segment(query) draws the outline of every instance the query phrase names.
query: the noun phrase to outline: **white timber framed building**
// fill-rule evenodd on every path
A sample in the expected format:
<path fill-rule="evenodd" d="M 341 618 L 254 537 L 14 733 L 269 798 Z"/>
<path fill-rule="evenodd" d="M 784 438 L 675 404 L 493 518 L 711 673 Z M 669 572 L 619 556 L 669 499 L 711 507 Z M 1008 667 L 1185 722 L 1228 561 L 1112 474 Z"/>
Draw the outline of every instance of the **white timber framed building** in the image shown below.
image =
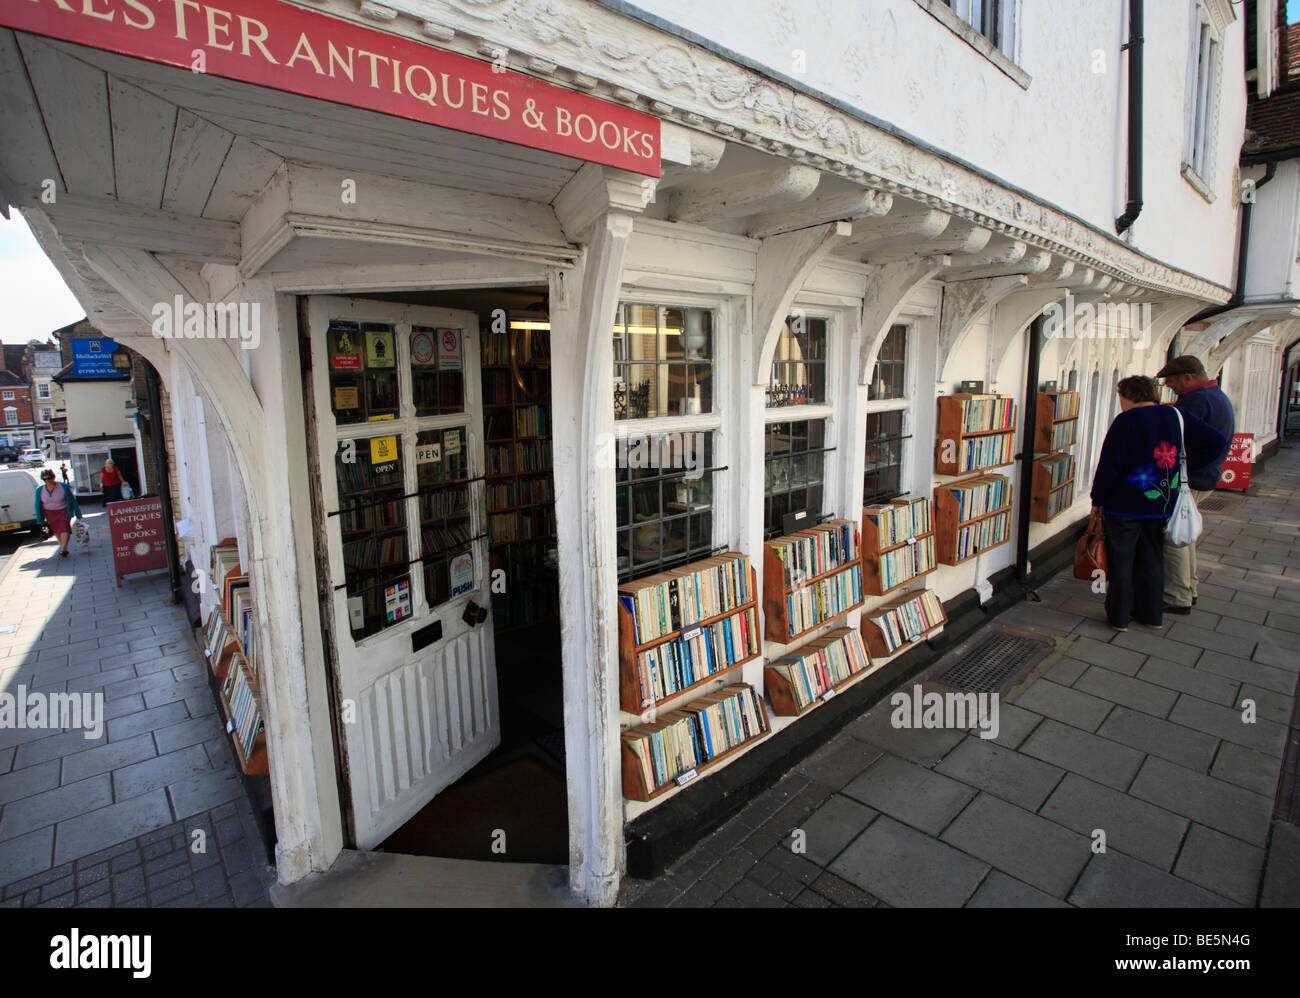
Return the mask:
<path fill-rule="evenodd" d="M 646 804 L 623 799 L 619 731 L 638 719 L 619 710 L 617 589 L 639 540 L 626 533 L 609 440 L 685 432 L 705 436 L 710 488 L 691 546 L 745 552 L 759 570 L 775 507 L 765 439 L 774 423 L 817 423 L 816 513 L 859 519 L 865 495 L 931 494 L 935 477 L 936 399 L 970 380 L 1032 406 L 1039 386 L 1025 384 L 1031 322 L 1054 306 L 1072 322 L 1042 344 L 1039 376 L 1080 391 L 1077 480 L 1065 514 L 1029 529 L 1028 549 L 1067 544 L 1088 512 L 1091 466 L 1113 413 L 1118 378 L 1160 369 L 1172 342 L 1219 370 L 1259 454 L 1274 439 L 1282 348 L 1294 338 L 1288 293 L 1248 315 L 1233 304 L 1247 84 L 1238 71 L 1246 47 L 1271 42 L 1248 34 L 1226 0 L 1146 4 L 1145 206 L 1124 235 L 1114 232 L 1126 195 L 1127 12 L 1124 3 L 1002 4 L 1004 24 L 973 27 L 938 0 L 829 1 L 820 13 L 778 2 L 720 4 L 401 0 L 244 3 L 239 9 L 329 18 L 341 25 L 500 67 L 508 76 L 640 112 L 658 127 L 655 169 L 641 173 L 570 156 L 69 40 L 60 25 L 87 18 L 80 3 L 34 0 L 41 27 L 0 16 L 0 198 L 19 209 L 97 328 L 151 360 L 170 393 L 186 550 L 197 568 L 221 540 L 235 537 L 254 603 L 279 879 L 288 884 L 330 867 L 344 848 L 372 849 L 491 751 L 497 731 L 492 621 L 465 622 L 466 605 L 493 600 L 486 538 L 471 537 L 472 586 L 444 594 L 418 570 L 405 614 L 355 636 L 334 461 L 340 446 L 396 437 L 400 480 L 410 490 L 434 436 L 470 482 L 486 474 L 478 341 L 482 313 L 542 298 L 550 331 L 553 477 L 571 889 L 592 905 L 612 905 L 625 872 L 630 826 L 676 794 L 706 793 L 710 778 Z M 671 313 L 708 330 L 691 391 L 617 409 L 637 387 L 612 322 L 628 328 Z M 358 396 L 337 394 L 336 333 L 350 323 L 395 334 L 398 399 L 380 420 L 343 421 Z M 824 353 L 819 394 L 797 407 L 768 405 L 792 318 L 812 322 Z M 209 305 L 256 306 L 257 338 L 154 336 L 157 305 L 179 303 L 214 321 Z M 462 334 L 452 371 L 459 400 L 422 407 L 416 335 L 450 329 Z M 1016 565 L 1014 542 L 926 577 L 944 602 L 969 598 Z M 217 58 L 232 20 L 194 11 L 188 46 Z M 149 0 L 85 0 L 105 25 L 165 10 Z M 742 679 L 762 691 L 763 664 L 786 648 L 769 640 Z M 472 534 L 486 531 L 482 497 L 470 487 Z M 442 635 L 422 648 L 411 638 L 437 623 Z M 1196 315 L 1232 306 L 1188 331 Z"/>

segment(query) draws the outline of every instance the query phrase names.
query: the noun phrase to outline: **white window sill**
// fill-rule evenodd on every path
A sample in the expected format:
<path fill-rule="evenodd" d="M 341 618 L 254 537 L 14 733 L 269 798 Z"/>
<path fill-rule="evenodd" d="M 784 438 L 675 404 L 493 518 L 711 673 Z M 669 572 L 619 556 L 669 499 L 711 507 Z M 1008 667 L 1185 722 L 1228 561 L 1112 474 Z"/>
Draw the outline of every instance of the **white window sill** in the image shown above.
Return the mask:
<path fill-rule="evenodd" d="M 913 0 L 920 7 L 955 33 L 959 37 L 987 59 L 999 70 L 1023 89 L 1028 90 L 1032 77 L 972 26 L 958 16 L 941 0 Z"/>
<path fill-rule="evenodd" d="M 1207 203 L 1212 203 L 1216 200 L 1212 191 L 1191 165 L 1184 163 L 1181 169 L 1181 176 Z"/>

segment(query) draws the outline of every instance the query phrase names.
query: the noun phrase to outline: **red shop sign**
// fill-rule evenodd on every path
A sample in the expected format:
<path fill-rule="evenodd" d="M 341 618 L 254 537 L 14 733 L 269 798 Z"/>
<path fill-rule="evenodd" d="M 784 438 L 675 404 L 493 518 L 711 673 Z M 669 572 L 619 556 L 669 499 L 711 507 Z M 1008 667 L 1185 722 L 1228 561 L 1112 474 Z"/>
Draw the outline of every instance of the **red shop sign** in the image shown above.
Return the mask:
<path fill-rule="evenodd" d="M 1253 460 L 1253 434 L 1234 434 L 1230 450 L 1221 467 L 1221 475 L 1216 488 L 1223 489 L 1231 489 L 1244 491 L 1249 487 Z"/>
<path fill-rule="evenodd" d="M 120 586 L 123 575 L 166 567 L 166 558 L 161 501 L 157 496 L 106 504 L 117 585 Z"/>
<path fill-rule="evenodd" d="M 221 0 L 218 7 L 199 0 L 5 0 L 0 5 L 0 25 L 178 67 L 415 120 L 658 177 L 660 124 L 653 116 L 548 84 L 492 64 L 273 0 Z"/>

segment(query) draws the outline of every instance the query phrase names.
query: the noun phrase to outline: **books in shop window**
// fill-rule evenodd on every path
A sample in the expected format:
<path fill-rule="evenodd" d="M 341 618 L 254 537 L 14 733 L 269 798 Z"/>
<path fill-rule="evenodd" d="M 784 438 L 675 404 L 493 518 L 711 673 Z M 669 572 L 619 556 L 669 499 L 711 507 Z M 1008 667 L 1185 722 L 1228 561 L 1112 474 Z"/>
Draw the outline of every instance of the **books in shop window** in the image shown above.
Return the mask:
<path fill-rule="evenodd" d="M 870 657 L 857 630 L 845 627 L 836 629 L 791 653 L 784 655 L 770 663 L 767 671 L 776 673 L 786 681 L 793 696 L 795 710 L 800 712 L 825 694 L 859 672 L 870 668 Z"/>
<path fill-rule="evenodd" d="M 767 546 L 773 550 L 784 567 L 784 585 L 788 588 L 801 584 L 805 580 L 857 561 L 860 555 L 857 525 L 853 520 L 831 520 L 816 526 L 768 541 Z"/>
<path fill-rule="evenodd" d="M 755 690 L 747 684 L 732 684 L 664 714 L 654 722 L 629 728 L 620 735 L 624 750 L 632 761 L 633 774 L 624 766 L 624 795 L 640 800 L 667 786 L 683 773 L 696 769 L 768 731 L 766 712 Z"/>
<path fill-rule="evenodd" d="M 891 654 L 898 649 L 915 641 L 946 621 L 941 602 L 931 590 L 924 590 L 881 612 L 869 614 L 867 620 L 877 627 L 887 653 Z"/>
<path fill-rule="evenodd" d="M 755 609 L 751 607 L 739 613 L 724 617 L 710 624 L 688 630 L 677 637 L 637 653 L 636 666 L 642 708 L 663 700 L 709 677 L 759 654 L 760 642 Z"/>
<path fill-rule="evenodd" d="M 631 617 L 635 644 L 640 646 L 692 624 L 738 608 L 753 600 L 748 557 L 740 554 L 726 554 L 630 582 L 618 587 L 618 598 Z"/>

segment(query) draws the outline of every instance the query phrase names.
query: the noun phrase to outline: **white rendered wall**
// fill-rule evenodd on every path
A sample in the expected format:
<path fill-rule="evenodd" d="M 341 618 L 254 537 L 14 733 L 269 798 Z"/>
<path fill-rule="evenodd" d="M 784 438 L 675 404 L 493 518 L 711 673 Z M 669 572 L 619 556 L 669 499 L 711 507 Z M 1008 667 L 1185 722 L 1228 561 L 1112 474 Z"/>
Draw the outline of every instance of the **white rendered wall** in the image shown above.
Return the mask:
<path fill-rule="evenodd" d="M 1110 233 L 1126 199 L 1126 69 L 1120 46 L 1128 35 L 1125 5 L 1115 0 L 1081 0 L 1071 3 L 1019 2 L 1018 66 L 1031 76 L 1026 90 L 913 0 L 834 0 L 802 7 L 784 0 L 640 0 L 636 6 L 908 133 Z M 1209 204 L 1182 176 L 1188 60 L 1192 49 L 1191 0 L 1163 0 L 1145 5 L 1145 208 L 1134 228 L 1136 249 L 1226 286 L 1231 282 L 1235 218 L 1234 169 L 1244 124 L 1243 24 L 1240 18 L 1228 26 L 1223 41 L 1214 204 Z"/>

